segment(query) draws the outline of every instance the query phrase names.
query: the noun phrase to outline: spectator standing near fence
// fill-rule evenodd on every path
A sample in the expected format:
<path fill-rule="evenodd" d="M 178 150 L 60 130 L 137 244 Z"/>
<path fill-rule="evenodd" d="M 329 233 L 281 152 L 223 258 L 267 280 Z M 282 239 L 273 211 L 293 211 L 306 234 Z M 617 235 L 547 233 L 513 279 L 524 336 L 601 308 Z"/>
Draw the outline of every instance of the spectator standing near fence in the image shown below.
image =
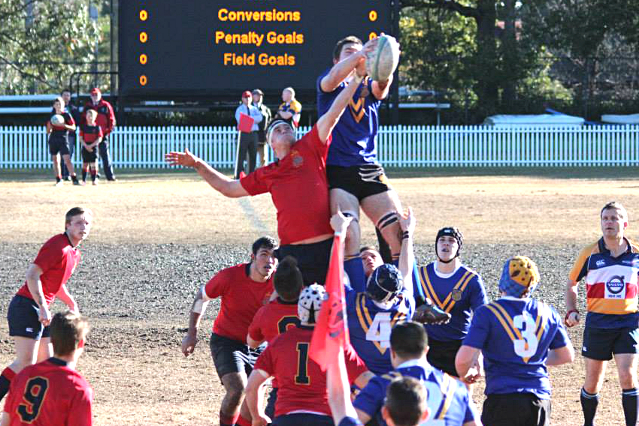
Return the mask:
<path fill-rule="evenodd" d="M 258 125 L 258 143 L 257 148 L 258 162 L 257 167 L 263 167 L 266 163 L 266 130 L 272 119 L 272 114 L 270 109 L 263 104 L 263 92 L 259 89 L 253 89 L 252 96 L 253 104 L 260 112 L 263 118 L 261 122 Z"/>
<path fill-rule="evenodd" d="M 64 162 L 71 174 L 74 185 L 79 185 L 70 156 L 67 136 L 70 131 L 75 131 L 76 125 L 71 115 L 64 111 L 64 102 L 62 98 L 58 96 L 53 103 L 53 111 L 49 119 L 46 124 L 48 139 L 49 151 L 52 158 L 54 173 L 56 177 L 56 186 L 62 185 L 62 177 L 60 167 L 59 153 L 62 158 L 62 162 Z"/>
<path fill-rule="evenodd" d="M 71 103 L 71 91 L 65 88 L 61 93 L 61 96 L 64 102 L 63 108 L 66 113 L 70 114 L 77 126 L 81 123 L 81 116 L 80 109 Z M 69 130 L 67 136 L 70 159 L 73 160 L 73 157 L 77 139 L 76 130 Z M 69 171 L 63 161 L 61 167 L 62 180 L 70 180 Z"/>
<path fill-rule="evenodd" d="M 235 118 L 237 122 L 239 131 L 239 146 L 237 152 L 237 156 L 235 174 L 235 179 L 240 179 L 240 173 L 244 170 L 244 162 L 248 154 L 248 174 L 252 173 L 255 169 L 258 140 L 259 123 L 263 122 L 263 117 L 260 111 L 256 106 L 252 105 L 252 93 L 246 90 L 242 95 L 241 103 L 237 108 L 235 112 Z M 245 132 L 240 129 L 240 120 L 242 114 L 248 116 L 254 120 L 250 132 Z"/>
<path fill-rule="evenodd" d="M 279 107 L 276 115 L 273 119 L 281 119 L 289 123 L 296 129 L 299 125 L 302 110 L 302 106 L 295 98 L 295 91 L 292 87 L 283 88 L 282 97 L 283 103 Z"/>
<path fill-rule="evenodd" d="M 98 113 L 96 121 L 97 125 L 102 129 L 103 135 L 103 139 L 99 146 L 99 154 L 102 161 L 105 174 L 108 181 L 116 181 L 111 162 L 109 150 L 109 136 L 116 125 L 116 121 L 113 109 L 110 103 L 106 101 L 102 98 L 102 94 L 99 88 L 93 88 L 90 93 L 91 99 L 84 107 L 84 118 L 83 123 L 86 123 L 86 114 L 88 110 L 94 110 Z"/>

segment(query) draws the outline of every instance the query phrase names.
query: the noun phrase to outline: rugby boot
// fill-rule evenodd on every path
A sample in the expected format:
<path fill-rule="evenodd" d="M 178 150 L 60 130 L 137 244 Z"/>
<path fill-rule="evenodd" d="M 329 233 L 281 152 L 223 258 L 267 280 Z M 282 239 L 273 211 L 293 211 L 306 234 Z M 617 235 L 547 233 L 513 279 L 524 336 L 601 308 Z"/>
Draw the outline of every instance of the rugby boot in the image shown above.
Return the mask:
<path fill-rule="evenodd" d="M 428 298 L 427 298 L 425 303 L 417 308 L 413 316 L 413 320 L 425 324 L 433 325 L 436 324 L 445 324 L 449 322 L 451 318 L 450 314 L 442 310 L 438 307 Z"/>

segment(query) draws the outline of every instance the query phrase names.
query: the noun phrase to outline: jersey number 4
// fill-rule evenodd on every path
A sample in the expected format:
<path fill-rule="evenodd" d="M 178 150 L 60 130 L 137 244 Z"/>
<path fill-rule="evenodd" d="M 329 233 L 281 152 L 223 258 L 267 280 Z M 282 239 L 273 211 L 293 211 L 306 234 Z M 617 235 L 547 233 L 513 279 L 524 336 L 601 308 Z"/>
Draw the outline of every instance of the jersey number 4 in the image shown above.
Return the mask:
<path fill-rule="evenodd" d="M 49 384 L 47 379 L 42 377 L 34 377 L 28 381 L 23 398 L 23 403 L 20 404 L 17 409 L 18 414 L 24 423 L 32 423 L 38 416 L 43 402 L 46 396 Z"/>
<path fill-rule="evenodd" d="M 380 343 L 378 344 L 383 348 L 390 348 L 391 321 L 390 312 L 380 312 L 375 315 L 372 323 L 366 333 L 366 340 Z"/>

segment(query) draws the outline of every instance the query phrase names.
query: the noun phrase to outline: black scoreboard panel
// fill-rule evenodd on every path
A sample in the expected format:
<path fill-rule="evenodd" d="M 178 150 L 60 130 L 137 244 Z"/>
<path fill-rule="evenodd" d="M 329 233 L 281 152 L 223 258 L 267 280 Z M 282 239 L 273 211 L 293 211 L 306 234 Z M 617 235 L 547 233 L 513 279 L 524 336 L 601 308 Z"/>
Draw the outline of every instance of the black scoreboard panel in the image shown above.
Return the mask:
<path fill-rule="evenodd" d="M 331 65 L 332 49 L 338 40 L 348 35 L 355 35 L 364 41 L 382 32 L 391 33 L 391 0 L 121 0 L 119 8 L 119 88 L 123 96 L 149 96 L 232 95 L 239 98 L 241 90 L 259 87 L 268 92 L 278 92 L 290 85 L 300 92 L 314 92 L 316 77 Z"/>

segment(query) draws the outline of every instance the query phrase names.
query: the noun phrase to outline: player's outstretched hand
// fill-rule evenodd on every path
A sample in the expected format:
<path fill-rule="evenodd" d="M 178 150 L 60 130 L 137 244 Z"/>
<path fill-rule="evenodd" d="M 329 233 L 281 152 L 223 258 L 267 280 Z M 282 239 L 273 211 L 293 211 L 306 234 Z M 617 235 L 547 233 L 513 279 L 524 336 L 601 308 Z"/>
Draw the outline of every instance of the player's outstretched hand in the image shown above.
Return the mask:
<path fill-rule="evenodd" d="M 41 306 L 39 309 L 39 321 L 45 326 L 49 326 L 52 319 L 52 316 L 50 311 L 47 306 Z"/>
<path fill-rule="evenodd" d="M 481 373 L 478 368 L 474 366 L 469 369 L 465 376 L 460 378 L 461 381 L 467 384 L 473 384 L 478 382 L 481 378 Z"/>
<path fill-rule="evenodd" d="M 187 357 L 193 353 L 195 349 L 195 347 L 197 343 L 197 336 L 189 334 L 188 334 L 183 338 L 182 343 L 182 350 L 183 354 Z"/>
<path fill-rule="evenodd" d="M 272 423 L 271 419 L 267 416 L 262 414 L 257 417 L 252 419 L 252 426 L 264 426 L 268 425 Z"/>
<path fill-rule="evenodd" d="M 172 152 L 165 154 L 165 161 L 171 165 L 176 166 L 176 165 L 188 167 L 195 167 L 196 161 L 197 163 L 198 158 L 191 153 L 187 148 L 184 152 Z"/>
<path fill-rule="evenodd" d="M 412 235 L 414 235 L 414 231 L 416 227 L 416 220 L 411 207 L 408 208 L 404 213 L 399 215 L 399 224 L 402 232 L 408 232 Z"/>
<path fill-rule="evenodd" d="M 579 312 L 575 310 L 571 310 L 566 314 L 564 322 L 567 327 L 572 327 L 580 323 L 580 317 Z"/>
<path fill-rule="evenodd" d="M 352 220 L 352 217 L 345 216 L 339 209 L 331 218 L 330 221 L 331 226 L 335 232 L 344 235 L 348 227 Z"/>

